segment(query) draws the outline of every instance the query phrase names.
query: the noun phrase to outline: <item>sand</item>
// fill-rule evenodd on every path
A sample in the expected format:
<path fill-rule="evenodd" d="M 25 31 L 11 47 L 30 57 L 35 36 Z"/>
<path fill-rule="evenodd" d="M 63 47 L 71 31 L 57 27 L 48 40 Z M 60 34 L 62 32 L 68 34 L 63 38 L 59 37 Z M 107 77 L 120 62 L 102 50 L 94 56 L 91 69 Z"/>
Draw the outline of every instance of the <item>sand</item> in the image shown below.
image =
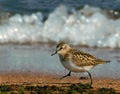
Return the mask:
<path fill-rule="evenodd" d="M 5 85 L 21 85 L 25 86 L 23 85 L 30 86 L 55 86 L 60 87 L 69 86 L 75 84 L 81 83 L 84 84 L 89 83 L 89 79 L 79 79 L 78 77 L 74 76 L 68 77 L 61 80 L 59 78 L 62 76 L 60 75 L 49 74 L 37 73 L 24 73 L 18 72 L 15 72 L 11 73 L 1 73 L 0 76 L 0 83 L 2 86 Z M 93 84 L 92 86 L 93 90 L 97 90 L 101 88 L 106 88 L 110 89 L 111 88 L 115 90 L 119 94 L 120 90 L 120 79 L 116 79 L 104 78 L 93 78 Z"/>

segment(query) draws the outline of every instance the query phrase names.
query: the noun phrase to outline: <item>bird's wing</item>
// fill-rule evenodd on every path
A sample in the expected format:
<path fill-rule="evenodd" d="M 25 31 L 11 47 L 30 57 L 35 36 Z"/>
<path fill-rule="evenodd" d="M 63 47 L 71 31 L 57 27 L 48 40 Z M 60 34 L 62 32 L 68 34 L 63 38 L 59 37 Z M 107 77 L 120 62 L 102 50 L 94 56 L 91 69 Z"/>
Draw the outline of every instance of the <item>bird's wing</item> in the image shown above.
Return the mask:
<path fill-rule="evenodd" d="M 72 52 L 73 56 L 72 54 L 72 59 L 75 64 L 79 66 L 85 66 L 94 65 L 92 66 L 105 62 L 103 60 L 99 59 L 97 59 L 93 56 L 87 53 L 79 51 L 76 50 L 75 52 L 75 50 L 73 51 Z"/>

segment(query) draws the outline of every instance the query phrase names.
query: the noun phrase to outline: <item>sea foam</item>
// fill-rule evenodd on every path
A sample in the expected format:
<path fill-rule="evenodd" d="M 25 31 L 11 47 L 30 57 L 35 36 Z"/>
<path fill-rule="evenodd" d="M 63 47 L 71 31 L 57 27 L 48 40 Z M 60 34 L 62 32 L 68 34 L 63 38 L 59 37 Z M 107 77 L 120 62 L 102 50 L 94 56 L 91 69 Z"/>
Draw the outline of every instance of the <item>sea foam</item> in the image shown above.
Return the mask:
<path fill-rule="evenodd" d="M 96 46 L 97 47 L 103 47 L 120 48 L 120 19 L 113 19 L 109 17 L 105 11 L 101 9 L 96 7 L 84 6 L 84 8 L 76 10 L 74 9 L 69 10 L 66 6 L 62 5 L 61 5 L 54 10 L 54 11 L 49 14 L 47 19 L 44 22 L 43 19 L 44 18 L 41 12 L 33 13 L 31 15 L 23 14 L 25 15 L 17 14 L 16 14 L 5 20 L 1 22 L 0 27 L 0 43 L 24 43 L 31 42 L 29 43 L 40 42 L 58 42 L 62 40 L 65 40 L 69 42 L 74 45 L 86 45 L 92 47 Z"/>

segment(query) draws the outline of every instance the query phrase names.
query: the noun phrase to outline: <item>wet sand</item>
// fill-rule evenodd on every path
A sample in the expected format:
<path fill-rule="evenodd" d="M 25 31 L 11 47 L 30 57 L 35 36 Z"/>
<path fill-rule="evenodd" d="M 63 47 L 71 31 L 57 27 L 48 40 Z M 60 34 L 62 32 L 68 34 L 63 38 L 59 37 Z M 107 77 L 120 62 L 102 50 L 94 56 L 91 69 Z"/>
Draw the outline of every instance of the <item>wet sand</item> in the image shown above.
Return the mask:
<path fill-rule="evenodd" d="M 66 72 L 67 73 L 68 71 L 64 68 L 60 62 L 58 57 L 57 55 L 53 56 L 50 55 L 55 51 L 55 46 L 57 45 L 49 45 L 45 44 L 41 46 L 40 44 L 37 45 L 4 45 L 0 46 L 0 72 L 20 71 L 25 72 L 29 72 L 27 71 L 34 72 L 48 72 L 52 74 L 62 75 Z M 81 47 L 79 46 L 74 48 L 79 49 L 81 50 L 89 53 L 95 56 L 101 58 L 99 59 L 110 60 L 111 62 L 112 63 L 108 63 L 103 65 L 99 65 L 95 67 L 91 70 L 90 71 L 93 75 L 95 77 L 102 78 L 100 77 L 109 78 L 120 78 L 120 62 L 119 64 L 120 56 L 120 49 L 101 48 L 95 48 Z"/>

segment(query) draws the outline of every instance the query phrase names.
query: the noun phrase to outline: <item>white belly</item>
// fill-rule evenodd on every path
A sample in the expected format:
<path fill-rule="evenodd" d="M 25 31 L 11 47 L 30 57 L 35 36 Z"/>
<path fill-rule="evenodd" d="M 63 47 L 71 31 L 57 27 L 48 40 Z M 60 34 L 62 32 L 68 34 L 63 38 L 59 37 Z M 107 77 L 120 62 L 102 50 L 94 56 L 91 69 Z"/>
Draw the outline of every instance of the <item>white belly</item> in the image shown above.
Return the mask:
<path fill-rule="evenodd" d="M 79 66 L 75 65 L 73 62 L 61 62 L 64 67 L 69 70 L 73 72 L 84 72 L 89 70 L 94 67 L 92 66 Z"/>

